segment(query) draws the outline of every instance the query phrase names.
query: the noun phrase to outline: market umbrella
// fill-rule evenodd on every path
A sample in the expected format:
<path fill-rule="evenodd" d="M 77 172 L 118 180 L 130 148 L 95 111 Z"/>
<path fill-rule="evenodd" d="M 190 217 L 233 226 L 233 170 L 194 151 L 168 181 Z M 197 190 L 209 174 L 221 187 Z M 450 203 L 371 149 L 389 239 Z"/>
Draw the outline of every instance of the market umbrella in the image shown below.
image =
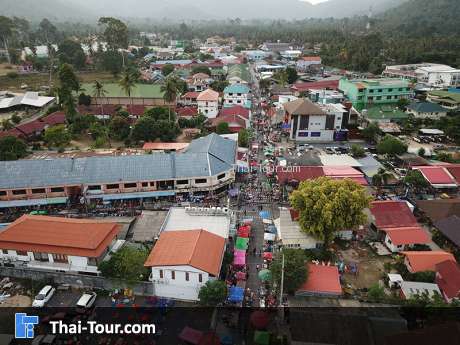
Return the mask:
<path fill-rule="evenodd" d="M 261 345 L 269 345 L 270 340 L 270 336 L 268 332 L 262 331 L 256 331 L 254 334 L 254 342 Z"/>
<path fill-rule="evenodd" d="M 248 246 L 248 242 L 249 242 L 248 238 L 238 237 L 237 236 L 236 245 L 236 249 L 241 250 L 247 250 Z"/>
<path fill-rule="evenodd" d="M 267 313 L 259 310 L 252 313 L 250 317 L 250 321 L 253 326 L 257 329 L 259 330 L 264 329 L 266 328 L 269 322 L 269 317 Z"/>
<path fill-rule="evenodd" d="M 266 260 L 272 260 L 273 258 L 273 253 L 271 252 L 264 252 L 263 254 L 263 258 Z"/>
<path fill-rule="evenodd" d="M 262 270 L 258 272 L 258 276 L 260 280 L 264 281 L 268 281 L 271 280 L 271 272 L 267 269 L 262 269 Z"/>

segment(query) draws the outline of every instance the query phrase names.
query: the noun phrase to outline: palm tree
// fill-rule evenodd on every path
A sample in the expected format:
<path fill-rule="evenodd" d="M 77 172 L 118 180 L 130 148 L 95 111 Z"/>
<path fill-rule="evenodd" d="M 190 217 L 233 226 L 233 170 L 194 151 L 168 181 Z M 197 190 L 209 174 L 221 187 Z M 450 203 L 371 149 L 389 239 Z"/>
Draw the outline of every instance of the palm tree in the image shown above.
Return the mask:
<path fill-rule="evenodd" d="M 178 85 L 176 79 L 172 78 L 167 78 L 165 81 L 164 85 L 162 85 L 161 90 L 164 93 L 163 96 L 164 101 L 170 103 L 176 101 L 177 96 L 178 92 Z M 169 104 L 168 108 L 169 116 L 169 121 L 171 121 L 171 107 Z"/>
<path fill-rule="evenodd" d="M 93 85 L 94 91 L 93 96 L 99 99 L 105 96 L 106 95 L 106 91 L 103 84 L 97 80 L 95 80 Z M 104 112 L 103 107 L 103 103 L 102 100 L 100 105 L 101 107 L 101 115 L 105 115 Z"/>
<path fill-rule="evenodd" d="M 133 101 L 131 97 L 132 91 L 135 86 L 136 86 L 137 78 L 136 79 L 137 74 L 136 74 L 131 71 L 127 69 L 126 68 L 121 79 L 119 82 L 119 84 L 122 89 L 128 97 L 130 100 L 131 105 L 133 105 Z"/>
<path fill-rule="evenodd" d="M 372 184 L 377 187 L 377 195 L 380 195 L 381 191 L 381 189 L 383 186 L 388 184 L 388 182 L 392 175 L 382 168 L 379 168 L 377 174 L 375 174 L 372 178 Z"/>

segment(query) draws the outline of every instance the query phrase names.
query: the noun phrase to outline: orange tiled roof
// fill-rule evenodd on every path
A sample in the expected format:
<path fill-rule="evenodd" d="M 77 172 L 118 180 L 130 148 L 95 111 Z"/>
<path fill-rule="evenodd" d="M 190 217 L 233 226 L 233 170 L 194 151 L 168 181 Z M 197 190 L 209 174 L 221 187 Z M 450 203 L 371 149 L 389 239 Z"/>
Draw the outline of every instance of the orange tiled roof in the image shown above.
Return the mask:
<path fill-rule="evenodd" d="M 300 292 L 306 292 L 322 294 L 331 294 L 338 295 L 342 294 L 342 290 L 340 282 L 338 268 L 335 266 L 327 266 L 317 265 L 310 263 L 307 266 L 309 272 L 307 281 L 297 290 Z"/>
<path fill-rule="evenodd" d="M 223 254 L 225 245 L 225 239 L 219 236 L 202 229 L 197 230 L 171 231 L 162 232 L 159 239 L 151 252 L 144 265 L 148 267 L 167 266 L 175 266 L 188 265 L 209 273 L 215 276 L 219 274 Z"/>
<path fill-rule="evenodd" d="M 404 227 L 398 228 L 382 229 L 387 233 L 391 240 L 395 245 L 401 245 L 422 244 L 428 244 L 431 240 L 427 233 L 422 229 L 418 226 L 416 227 Z"/>
<path fill-rule="evenodd" d="M 207 89 L 199 94 L 197 98 L 197 101 L 218 101 L 219 95 L 219 93 L 211 89 Z"/>
<path fill-rule="evenodd" d="M 116 236 L 121 226 L 116 223 L 83 219 L 73 219 L 57 217 L 28 215 L 23 215 L 0 233 L 0 248 L 5 249 L 47 253 L 71 255 L 87 257 L 99 257 Z"/>
<path fill-rule="evenodd" d="M 435 266 L 440 263 L 444 261 L 448 260 L 456 262 L 455 257 L 450 253 L 442 251 L 406 251 L 401 253 L 406 256 L 412 269 L 412 272 L 429 271 L 435 271 Z"/>

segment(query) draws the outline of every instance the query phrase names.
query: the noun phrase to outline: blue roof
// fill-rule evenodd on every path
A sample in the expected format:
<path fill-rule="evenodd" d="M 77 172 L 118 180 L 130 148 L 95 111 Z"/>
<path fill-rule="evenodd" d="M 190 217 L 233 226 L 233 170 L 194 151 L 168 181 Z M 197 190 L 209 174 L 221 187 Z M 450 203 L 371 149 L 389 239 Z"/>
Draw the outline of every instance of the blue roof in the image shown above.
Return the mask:
<path fill-rule="evenodd" d="M 244 297 L 244 290 L 242 287 L 238 287 L 234 286 L 229 289 L 228 300 L 235 303 L 242 302 Z"/>
<path fill-rule="evenodd" d="M 86 185 L 106 183 L 132 182 L 213 176 L 232 169 L 235 162 L 236 150 L 236 142 L 219 136 L 215 133 L 192 141 L 185 153 L 160 153 L 141 155 L 98 157 L 48 159 L 9 161 L 0 161 L 0 189 L 10 189 L 70 185 Z"/>
<path fill-rule="evenodd" d="M 250 90 L 248 86 L 244 84 L 235 84 L 228 86 L 224 89 L 224 93 L 237 93 L 246 94 L 250 92 Z"/>
<path fill-rule="evenodd" d="M 408 108 L 413 110 L 417 112 L 427 113 L 440 112 L 446 112 L 446 110 L 438 104 L 429 102 L 414 102 L 409 105 L 408 104 Z"/>

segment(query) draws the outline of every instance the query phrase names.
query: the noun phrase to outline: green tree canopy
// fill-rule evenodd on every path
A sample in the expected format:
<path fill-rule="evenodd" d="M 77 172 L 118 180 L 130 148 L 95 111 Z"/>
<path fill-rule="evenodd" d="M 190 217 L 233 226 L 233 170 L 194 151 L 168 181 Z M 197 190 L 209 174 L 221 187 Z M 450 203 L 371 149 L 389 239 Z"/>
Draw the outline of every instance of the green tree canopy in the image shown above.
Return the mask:
<path fill-rule="evenodd" d="M 80 43 L 69 39 L 67 39 L 59 44 L 58 49 L 58 53 L 59 59 L 61 63 L 67 63 L 73 65 L 77 69 L 81 69 L 85 66 L 86 62 L 86 56 L 82 48 Z"/>
<path fill-rule="evenodd" d="M 117 140 L 124 140 L 129 137 L 130 133 L 130 124 L 127 118 L 120 116 L 114 116 L 111 120 L 109 124 L 109 130 L 110 136 Z"/>
<path fill-rule="evenodd" d="M 381 131 L 377 124 L 373 123 L 371 123 L 365 128 L 361 131 L 361 134 L 364 139 L 370 142 L 375 142 L 377 138 L 377 134 L 378 136 L 381 132 Z"/>
<path fill-rule="evenodd" d="M 353 144 L 351 147 L 351 151 L 350 151 L 352 156 L 356 158 L 362 158 L 366 156 L 365 150 L 364 149 L 361 145 Z"/>
<path fill-rule="evenodd" d="M 113 254 L 109 260 L 101 262 L 98 267 L 104 277 L 120 281 L 124 281 L 130 285 L 137 283 L 135 282 L 146 280 L 150 272 L 148 268 L 144 267 L 144 264 L 148 256 L 150 251 L 147 247 L 139 249 L 129 246 L 125 246 Z"/>
<path fill-rule="evenodd" d="M 126 49 L 128 46 L 128 28 L 126 24 L 120 20 L 116 18 L 110 17 L 101 17 L 98 22 L 100 26 L 101 25 L 105 26 L 103 33 L 103 36 L 110 50 Z"/>
<path fill-rule="evenodd" d="M 391 135 L 387 135 L 378 143 L 377 148 L 378 153 L 382 154 L 397 155 L 407 152 L 407 145 L 395 137 Z"/>
<path fill-rule="evenodd" d="M 429 182 L 427 181 L 419 170 L 410 170 L 404 178 L 404 182 L 414 188 L 425 188 L 429 186 Z"/>
<path fill-rule="evenodd" d="M 59 125 L 51 127 L 50 127 L 45 130 L 44 139 L 44 140 L 48 147 L 57 147 L 59 148 L 64 147 L 70 142 L 71 138 L 70 134 L 69 133 L 64 125 Z"/>
<path fill-rule="evenodd" d="M 164 65 L 161 70 L 163 75 L 166 76 L 167 76 L 173 72 L 175 68 L 174 69 L 174 65 L 170 64 L 169 65 L 168 63 Z"/>
<path fill-rule="evenodd" d="M 308 272 L 306 264 L 306 257 L 304 251 L 299 249 L 284 249 L 276 255 L 270 267 L 273 282 L 279 287 L 281 283 L 282 259 L 284 253 L 284 291 L 290 294 L 294 294 L 297 289 L 308 279 Z"/>
<path fill-rule="evenodd" d="M 226 134 L 230 133 L 230 131 L 229 124 L 226 122 L 220 122 L 216 127 L 216 133 L 219 134 Z"/>
<path fill-rule="evenodd" d="M 326 177 L 322 177 L 314 180 L 309 180 L 301 182 L 299 188 L 291 194 L 289 198 L 293 208 L 300 213 L 299 223 L 303 231 L 325 242 L 326 249 L 339 230 L 349 230 L 365 223 L 367 218 L 363 210 L 369 206 L 370 199 L 366 194 L 365 188 L 350 179 L 340 180 L 334 180 Z"/>
<path fill-rule="evenodd" d="M 376 283 L 369 288 L 368 293 L 368 297 L 370 301 L 375 302 L 380 302 L 384 300 L 386 296 L 385 292 L 383 287 L 382 287 L 377 283 Z"/>
<path fill-rule="evenodd" d="M 100 70 L 106 71 L 111 73 L 115 78 L 121 73 L 123 66 L 123 61 L 121 56 L 117 51 L 109 50 L 107 51 L 98 53 L 97 65 Z"/>
<path fill-rule="evenodd" d="M 241 147 L 249 148 L 247 147 L 249 147 L 250 137 L 251 137 L 250 132 L 248 129 L 242 129 L 238 134 L 238 145 Z"/>
<path fill-rule="evenodd" d="M 208 280 L 205 285 L 201 287 L 198 297 L 200 304 L 206 306 L 217 306 L 224 302 L 227 296 L 227 287 L 225 282 L 218 280 Z"/>
<path fill-rule="evenodd" d="M 27 146 L 24 141 L 13 136 L 7 136 L 0 138 L 0 161 L 7 161 L 16 160 L 25 157 L 27 154 Z"/>
<path fill-rule="evenodd" d="M 297 71 L 294 67 L 288 67 L 286 68 L 287 82 L 288 84 L 292 84 L 296 82 L 299 77 Z"/>
<path fill-rule="evenodd" d="M 205 66 L 197 66 L 192 69 L 191 74 L 192 75 L 199 73 L 203 73 L 208 75 L 209 77 L 212 74 L 210 68 Z"/>

